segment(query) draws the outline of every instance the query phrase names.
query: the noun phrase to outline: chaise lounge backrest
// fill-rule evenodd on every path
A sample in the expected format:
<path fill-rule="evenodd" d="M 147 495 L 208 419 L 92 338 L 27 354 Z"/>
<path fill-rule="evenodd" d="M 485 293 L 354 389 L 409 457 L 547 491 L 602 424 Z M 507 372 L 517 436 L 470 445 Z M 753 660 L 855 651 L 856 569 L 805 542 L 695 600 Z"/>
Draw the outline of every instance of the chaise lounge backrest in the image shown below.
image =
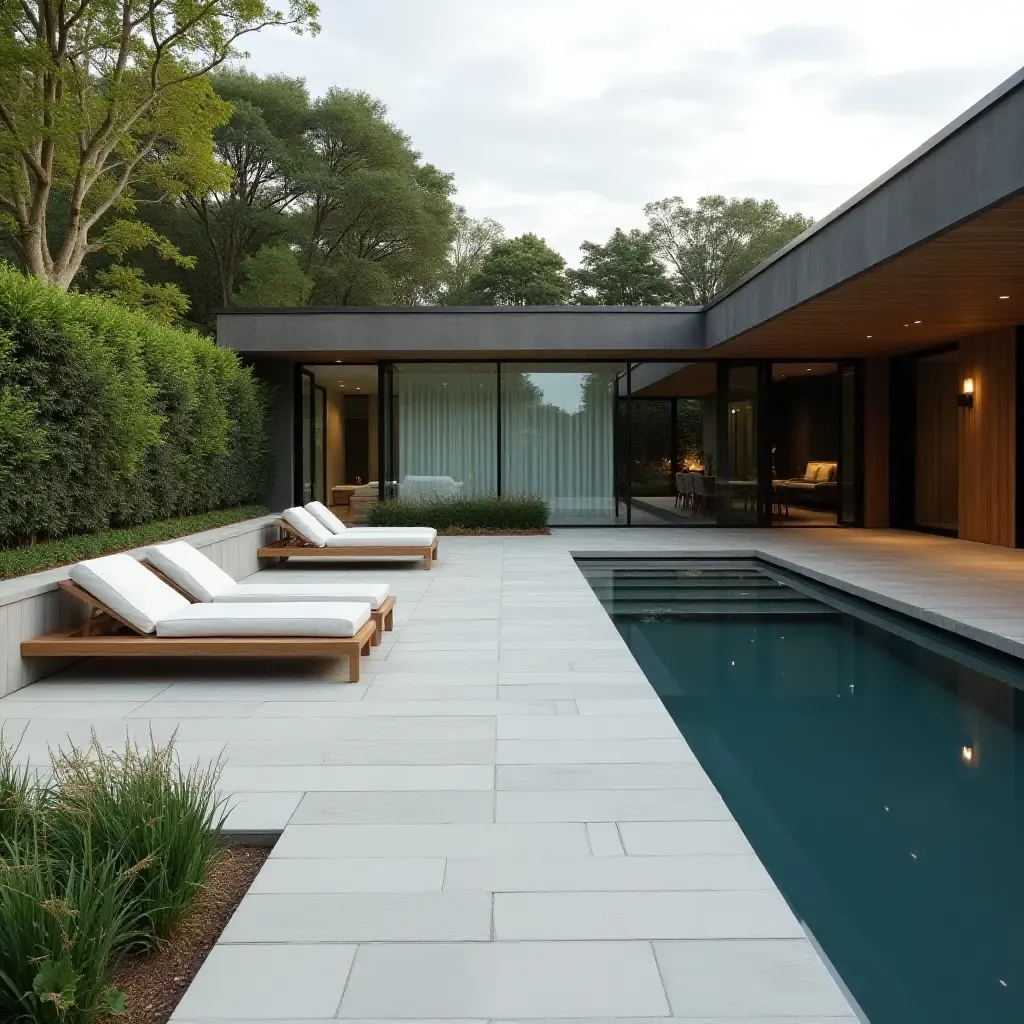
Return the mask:
<path fill-rule="evenodd" d="M 147 634 L 155 633 L 158 622 L 190 606 L 190 601 L 144 567 L 130 554 L 115 554 L 81 562 L 72 567 L 69 574 L 71 580 L 140 632 Z"/>
<path fill-rule="evenodd" d="M 185 541 L 176 541 L 150 547 L 145 553 L 145 560 L 194 599 L 205 603 L 210 602 L 237 583 L 234 579 L 204 554 Z"/>
<path fill-rule="evenodd" d="M 328 539 L 334 535 L 304 508 L 296 506 L 285 510 L 282 514 L 282 519 L 304 539 L 308 542 L 318 547 L 326 546 Z"/>
<path fill-rule="evenodd" d="M 345 524 L 321 502 L 313 501 L 305 504 L 305 510 L 311 514 L 319 523 L 331 533 L 335 535 L 341 534 L 346 528 Z"/>

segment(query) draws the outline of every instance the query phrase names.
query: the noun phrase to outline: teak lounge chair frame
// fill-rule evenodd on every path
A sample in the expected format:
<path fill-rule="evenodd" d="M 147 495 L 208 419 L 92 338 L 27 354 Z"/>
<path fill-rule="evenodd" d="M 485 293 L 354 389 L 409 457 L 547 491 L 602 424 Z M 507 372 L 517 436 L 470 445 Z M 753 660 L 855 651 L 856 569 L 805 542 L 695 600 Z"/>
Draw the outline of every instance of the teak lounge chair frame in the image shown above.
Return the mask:
<path fill-rule="evenodd" d="M 394 626 L 394 610 L 396 601 L 394 595 L 389 595 L 377 609 L 370 609 L 371 620 L 377 626 L 371 646 L 380 646 L 383 631 L 392 631 Z M 148 569 L 192 603 L 200 603 L 186 591 L 153 565 L 146 561 L 144 563 Z"/>
<path fill-rule="evenodd" d="M 378 629 L 372 618 L 364 624 L 354 637 L 219 637 L 163 638 L 141 633 L 99 600 L 69 580 L 58 583 L 61 589 L 87 605 L 91 612 L 83 624 L 75 629 L 51 633 L 21 643 L 22 658 L 49 657 L 319 657 L 348 658 L 349 682 L 358 682 L 360 672 L 360 656 L 369 654 Z"/>
<path fill-rule="evenodd" d="M 281 561 L 293 557 L 346 558 L 374 556 L 415 556 L 424 558 L 424 568 L 429 570 L 438 558 L 438 537 L 429 545 L 397 546 L 368 545 L 355 547 L 319 547 L 307 541 L 284 520 L 277 520 L 275 525 L 281 529 L 283 535 L 279 540 L 259 549 L 257 558 Z"/>

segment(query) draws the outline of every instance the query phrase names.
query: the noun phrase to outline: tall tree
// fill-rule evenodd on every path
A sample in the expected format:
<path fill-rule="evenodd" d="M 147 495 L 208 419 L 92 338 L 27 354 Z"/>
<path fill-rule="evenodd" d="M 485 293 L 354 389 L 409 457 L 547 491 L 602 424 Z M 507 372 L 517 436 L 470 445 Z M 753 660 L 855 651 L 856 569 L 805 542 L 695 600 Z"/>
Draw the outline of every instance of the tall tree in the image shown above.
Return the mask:
<path fill-rule="evenodd" d="M 584 240 L 581 246 L 583 254 L 580 269 L 566 271 L 572 289 L 574 302 L 585 305 L 611 305 L 615 306 L 660 305 L 672 301 L 675 289 L 655 255 L 653 242 L 649 233 L 635 229 L 627 233 L 617 228 L 605 245 Z"/>
<path fill-rule="evenodd" d="M 504 241 L 504 229 L 499 223 L 489 218 L 477 219 L 470 217 L 464 207 L 456 206 L 453 218 L 454 237 L 452 241 L 435 299 L 436 304 L 454 306 L 472 304 L 475 300 L 471 281 L 495 245 Z"/>
<path fill-rule="evenodd" d="M 478 300 L 489 305 L 514 305 L 533 306 L 566 304 L 569 294 L 569 285 L 564 272 L 565 260 L 540 237 L 530 232 L 494 245 L 472 280 L 471 287 Z"/>
<path fill-rule="evenodd" d="M 305 210 L 300 228 L 304 270 L 314 281 L 313 304 L 372 305 L 403 301 L 404 297 L 438 282 L 452 235 L 452 176 L 422 162 L 407 136 L 387 120 L 387 107 L 365 93 L 332 89 L 313 105 L 310 139 L 314 157 L 303 178 L 306 188 Z"/>
<path fill-rule="evenodd" d="M 211 131 L 226 120 L 230 108 L 213 94 L 206 75 L 238 51 L 238 40 L 269 25 L 316 31 L 317 7 L 309 0 L 289 0 L 286 14 L 263 0 L 5 0 L 0 6 L 0 200 L 4 227 L 14 239 L 27 271 L 66 289 L 74 281 L 88 253 L 148 238 L 135 238 L 131 221 L 115 221 L 96 235 L 91 234 L 108 212 L 131 210 L 140 188 L 161 197 L 177 197 L 185 191 L 224 187 L 228 171 L 213 159 Z M 50 209 L 61 196 L 68 213 L 57 238 L 51 238 Z"/>
<path fill-rule="evenodd" d="M 216 159 L 232 171 L 227 187 L 185 192 L 182 205 L 188 216 L 180 226 L 189 237 L 190 249 L 201 254 L 215 276 L 221 306 L 229 304 L 236 289 L 236 278 L 243 261 L 254 256 L 262 248 L 286 240 L 293 227 L 285 212 L 296 208 L 306 195 L 307 185 L 303 179 L 312 156 L 307 137 L 311 124 L 311 102 L 304 81 L 275 75 L 263 78 L 243 71 L 220 70 L 210 78 L 217 94 L 233 106 L 230 120 L 214 132 Z"/>
<path fill-rule="evenodd" d="M 671 270 L 681 303 L 691 305 L 704 305 L 814 223 L 801 213 L 785 214 L 773 200 L 759 201 L 753 198 L 729 199 L 721 195 L 700 197 L 694 208 L 687 207 L 681 197 L 671 197 L 646 205 L 644 209 L 656 253 Z"/>

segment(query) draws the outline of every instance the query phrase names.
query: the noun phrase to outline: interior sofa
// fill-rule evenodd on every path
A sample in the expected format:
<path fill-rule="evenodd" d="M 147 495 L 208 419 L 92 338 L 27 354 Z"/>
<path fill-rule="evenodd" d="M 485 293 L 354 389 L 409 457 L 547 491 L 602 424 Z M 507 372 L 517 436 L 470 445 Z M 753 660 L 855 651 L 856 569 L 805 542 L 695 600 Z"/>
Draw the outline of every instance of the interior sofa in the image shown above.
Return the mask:
<path fill-rule="evenodd" d="M 838 508 L 837 461 L 815 461 L 807 463 L 803 476 L 798 477 L 773 480 L 773 488 L 780 499 L 792 504 L 815 509 L 834 510 Z"/>

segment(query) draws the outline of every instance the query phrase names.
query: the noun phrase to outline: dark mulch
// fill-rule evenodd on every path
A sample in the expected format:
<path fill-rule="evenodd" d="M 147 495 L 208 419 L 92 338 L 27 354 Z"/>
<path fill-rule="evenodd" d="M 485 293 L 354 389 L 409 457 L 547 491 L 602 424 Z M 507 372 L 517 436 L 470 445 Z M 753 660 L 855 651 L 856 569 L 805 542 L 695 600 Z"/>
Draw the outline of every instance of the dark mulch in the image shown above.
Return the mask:
<path fill-rule="evenodd" d="M 537 535 L 549 535 L 551 530 L 547 528 L 527 529 L 503 529 L 481 528 L 474 529 L 456 528 L 445 528 L 438 531 L 440 536 L 514 536 Z"/>
<path fill-rule="evenodd" d="M 126 956 L 118 966 L 113 984 L 127 993 L 127 1012 L 126 1016 L 102 1018 L 104 1024 L 165 1024 L 261 868 L 270 851 L 268 846 L 235 845 L 226 849 L 212 871 L 206 887 L 187 918 L 178 925 L 166 947 L 158 951 Z"/>

